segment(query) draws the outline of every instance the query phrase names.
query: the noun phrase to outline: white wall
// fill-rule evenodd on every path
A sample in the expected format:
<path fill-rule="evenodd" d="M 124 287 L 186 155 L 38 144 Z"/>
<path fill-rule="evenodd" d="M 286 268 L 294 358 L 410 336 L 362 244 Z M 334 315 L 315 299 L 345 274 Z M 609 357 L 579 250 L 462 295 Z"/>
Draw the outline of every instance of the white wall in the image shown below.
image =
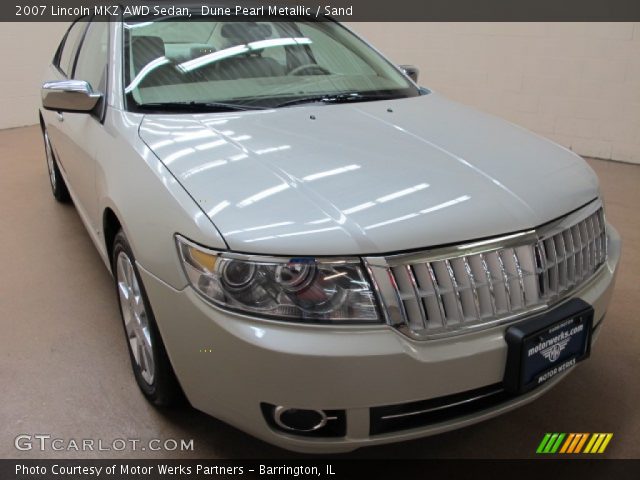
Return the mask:
<path fill-rule="evenodd" d="M 0 71 L 0 129 L 26 125 L 37 123 L 37 113 L 40 100 L 40 87 L 45 69 L 50 62 L 61 39 L 69 24 L 60 22 L 31 22 L 27 23 L 11 22 L 0 22 L 0 56 L 2 67 Z"/>
<path fill-rule="evenodd" d="M 457 100 L 508 119 L 548 137 L 585 155 L 640 163 L 640 23 L 352 23 L 352 27 L 398 63 L 412 63 L 421 68 L 421 83 Z M 0 53 L 3 69 L 0 73 L 0 129 L 35 123 L 43 68 L 49 62 L 67 24 L 63 23 L 0 23 Z"/>
<path fill-rule="evenodd" d="M 351 23 L 351 27 L 398 63 L 416 64 L 421 70 L 421 83 L 454 99 L 511 120 L 573 149 L 583 155 L 640 163 L 640 23 Z"/>

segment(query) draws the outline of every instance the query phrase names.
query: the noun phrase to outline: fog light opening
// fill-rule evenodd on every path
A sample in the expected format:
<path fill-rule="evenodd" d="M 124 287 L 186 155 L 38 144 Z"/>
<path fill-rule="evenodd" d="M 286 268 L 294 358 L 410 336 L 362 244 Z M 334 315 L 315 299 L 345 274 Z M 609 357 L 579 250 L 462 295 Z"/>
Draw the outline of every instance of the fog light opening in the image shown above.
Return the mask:
<path fill-rule="evenodd" d="M 320 429 L 327 425 L 328 418 L 325 412 L 321 410 L 311 410 L 291 408 L 282 406 L 277 406 L 273 413 L 275 423 L 282 429 L 294 432 L 312 432 Z"/>

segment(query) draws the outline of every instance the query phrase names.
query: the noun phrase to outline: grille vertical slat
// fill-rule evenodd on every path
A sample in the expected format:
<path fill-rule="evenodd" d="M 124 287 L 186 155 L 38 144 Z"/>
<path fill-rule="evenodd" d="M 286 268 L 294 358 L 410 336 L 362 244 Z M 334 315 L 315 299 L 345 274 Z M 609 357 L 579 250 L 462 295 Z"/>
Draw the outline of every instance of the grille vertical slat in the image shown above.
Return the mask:
<path fill-rule="evenodd" d="M 579 229 L 576 225 L 571 228 L 572 237 L 574 248 L 574 254 L 576 269 L 576 283 L 580 283 L 583 277 L 584 266 L 583 262 L 582 251 L 582 243 Z"/>
<path fill-rule="evenodd" d="M 466 256 L 463 259 L 464 267 L 466 271 L 469 281 L 475 307 L 476 318 L 482 318 L 482 310 L 481 310 L 479 293 L 476 285 L 475 276 L 471 268 L 471 266 Z"/>
<path fill-rule="evenodd" d="M 464 322 L 465 315 L 461 297 L 460 290 L 456 277 L 451 264 L 450 260 L 445 260 L 444 263 L 448 273 L 454 293 L 457 306 L 458 318 L 458 322 Z"/>
<path fill-rule="evenodd" d="M 479 256 L 487 281 L 487 285 L 489 293 L 493 316 L 497 315 L 497 308 L 495 294 L 493 286 L 492 276 L 485 258 L 482 252 Z"/>
<path fill-rule="evenodd" d="M 512 311 L 511 298 L 511 289 L 509 283 L 509 277 L 505 268 L 501 253 L 502 251 L 500 250 L 496 252 L 496 257 L 499 265 L 500 271 L 502 276 L 505 293 L 505 307 L 508 313 Z"/>
<path fill-rule="evenodd" d="M 431 263 L 427 263 L 426 266 L 434 288 L 436 295 L 436 299 L 440 315 L 441 321 L 441 325 L 446 328 L 447 325 L 447 321 L 445 313 L 444 304 L 442 297 L 440 293 L 438 283 Z"/>
<path fill-rule="evenodd" d="M 396 303 L 397 303 L 397 307 L 400 318 L 406 322 L 408 318 L 407 312 L 406 312 L 404 299 L 403 299 L 396 279 L 392 269 L 387 269 L 386 271 L 390 285 L 394 288 L 396 292 L 395 298 L 394 307 Z"/>
<path fill-rule="evenodd" d="M 434 273 L 439 289 L 439 293 L 441 298 L 444 311 L 446 325 L 454 325 L 459 323 L 458 307 L 456 299 L 452 280 L 451 280 L 445 261 L 439 261 L 430 262 Z"/>
<path fill-rule="evenodd" d="M 598 252 L 598 263 L 603 262 L 606 258 L 606 232 L 603 218 L 602 220 L 599 214 L 595 218 L 597 226 L 598 232 L 598 240 L 597 244 Z"/>
<path fill-rule="evenodd" d="M 588 274 L 589 271 L 591 271 L 591 266 L 590 243 L 590 238 L 587 226 L 586 220 L 579 225 L 579 229 L 581 233 L 581 238 L 583 242 L 582 255 L 583 253 L 583 263 L 585 266 L 585 274 Z"/>
<path fill-rule="evenodd" d="M 585 279 L 585 276 L 591 269 L 589 251 L 589 240 L 588 233 L 586 227 L 586 221 L 585 221 L 578 224 L 577 226 L 580 237 L 581 245 L 581 252 L 583 267 L 583 275 L 581 280 Z"/>
<path fill-rule="evenodd" d="M 432 328 L 437 325 L 440 328 L 443 324 L 443 315 L 439 309 L 437 295 L 434 285 L 426 264 L 421 263 L 412 265 L 414 274 L 420 288 L 420 295 L 425 309 L 429 324 L 428 326 Z"/>
<path fill-rule="evenodd" d="M 564 236 L 562 234 L 558 234 L 553 237 L 556 248 L 556 253 L 559 258 L 558 274 L 559 284 L 559 288 L 563 289 L 567 288 L 568 284 L 568 278 L 567 255 L 566 248 L 564 240 Z"/>
<path fill-rule="evenodd" d="M 601 251 L 602 253 L 601 239 L 602 231 L 600 222 L 599 215 L 593 215 L 592 218 L 594 223 L 595 243 L 595 248 L 596 264 L 600 263 L 602 258 Z"/>
<path fill-rule="evenodd" d="M 541 284 L 540 295 L 542 296 L 547 295 L 549 290 L 549 274 L 547 262 L 547 255 L 545 246 L 543 241 L 539 241 L 536 246 L 538 259 L 539 257 L 541 271 L 540 274 L 540 286 Z"/>
<path fill-rule="evenodd" d="M 572 231 L 571 229 L 567 229 L 566 231 L 562 233 L 566 245 L 568 249 L 567 252 L 567 258 L 569 275 L 568 278 L 568 287 L 571 287 L 576 284 L 576 268 L 577 270 L 575 255 L 575 250 Z"/>
<path fill-rule="evenodd" d="M 526 292 L 525 286 L 524 275 L 516 250 L 517 249 L 512 249 L 513 254 L 513 258 L 515 266 L 517 272 L 520 289 L 522 306 L 523 308 L 526 307 L 527 301 L 525 292 Z"/>
<path fill-rule="evenodd" d="M 603 212 L 601 211 L 594 217 L 598 225 L 598 229 L 600 233 L 599 238 L 599 263 L 604 261 L 606 257 L 606 236 L 604 219 Z"/>
<path fill-rule="evenodd" d="M 404 313 L 411 329 L 421 329 L 426 327 L 426 321 L 422 320 L 420 308 L 421 304 L 417 291 L 414 288 L 408 271 L 410 267 L 408 266 L 398 266 L 391 269 L 392 274 L 396 282 L 404 308 Z"/>
<path fill-rule="evenodd" d="M 525 306 L 535 305 L 539 301 L 538 274 L 536 268 L 535 251 L 529 246 L 519 246 L 514 249 L 523 278 Z"/>
<path fill-rule="evenodd" d="M 606 260 L 606 231 L 603 210 L 600 208 L 592 213 L 544 234 L 526 237 L 522 242 L 490 247 L 471 253 L 453 250 L 451 256 L 421 257 L 405 263 L 397 262 L 388 267 L 384 264 L 370 270 L 382 295 L 387 317 L 392 325 L 405 327 L 402 331 L 419 337 L 437 334 L 450 334 L 464 328 L 481 326 L 502 319 L 515 318 L 525 312 L 544 307 L 569 292 L 595 273 Z"/>
<path fill-rule="evenodd" d="M 552 293 L 557 294 L 559 287 L 558 260 L 558 258 L 553 237 L 544 241 L 546 254 L 547 254 L 547 263 L 549 282 L 549 288 Z"/>
<path fill-rule="evenodd" d="M 589 257 L 589 262 L 590 270 L 596 265 L 595 248 L 595 244 L 596 236 L 595 229 L 593 224 L 593 220 L 590 218 L 586 224 L 586 227 L 589 239 L 588 253 Z"/>
<path fill-rule="evenodd" d="M 588 235 L 589 243 L 588 247 L 589 265 L 590 270 L 597 264 L 596 257 L 595 246 L 596 236 L 596 232 L 594 224 L 593 217 L 589 217 L 585 223 L 586 225 Z"/>
<path fill-rule="evenodd" d="M 420 314 L 420 323 L 423 328 L 427 328 L 427 323 L 428 319 L 426 313 L 419 290 L 418 284 L 414 273 L 412 265 L 406 265 L 407 274 L 410 280 L 416 300 Z"/>
<path fill-rule="evenodd" d="M 595 217 L 591 217 L 591 226 L 593 234 L 592 247 L 592 254 L 593 262 L 592 262 L 594 266 L 598 265 L 599 258 L 597 248 L 597 244 L 599 236 L 599 232 L 597 229 Z"/>

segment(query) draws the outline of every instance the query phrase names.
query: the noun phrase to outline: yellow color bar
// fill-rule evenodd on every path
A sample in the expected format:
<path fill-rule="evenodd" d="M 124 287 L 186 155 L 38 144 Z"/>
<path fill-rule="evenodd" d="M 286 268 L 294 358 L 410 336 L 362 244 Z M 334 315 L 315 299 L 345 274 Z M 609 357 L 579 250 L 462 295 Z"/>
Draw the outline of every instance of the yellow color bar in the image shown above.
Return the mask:
<path fill-rule="evenodd" d="M 569 446 L 574 439 L 575 435 L 575 433 L 570 433 L 567 439 L 564 443 L 559 453 L 562 454 L 566 453 L 566 452 L 569 447 Z"/>
<path fill-rule="evenodd" d="M 585 455 L 587 453 L 591 453 L 592 447 L 594 444 L 598 436 L 598 434 L 592 434 L 590 439 L 584 451 Z"/>
<path fill-rule="evenodd" d="M 605 450 L 611 440 L 613 435 L 612 433 L 607 433 L 606 436 L 597 453 L 602 454 L 600 453 L 604 453 Z"/>
<path fill-rule="evenodd" d="M 589 435 L 585 433 L 583 434 L 581 434 L 581 439 L 576 447 L 575 452 L 573 452 L 577 454 L 580 453 Z"/>
<path fill-rule="evenodd" d="M 598 437 L 595 443 L 592 448 L 591 453 L 597 453 L 598 450 L 600 446 L 606 435 L 604 434 L 598 434 Z"/>

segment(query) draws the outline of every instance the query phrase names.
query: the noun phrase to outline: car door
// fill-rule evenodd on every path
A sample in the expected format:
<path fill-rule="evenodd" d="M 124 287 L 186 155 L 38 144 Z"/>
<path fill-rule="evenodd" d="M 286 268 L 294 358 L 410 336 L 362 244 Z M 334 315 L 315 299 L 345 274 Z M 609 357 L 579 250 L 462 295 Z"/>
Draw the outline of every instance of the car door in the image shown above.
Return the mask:
<path fill-rule="evenodd" d="M 103 123 L 107 102 L 108 41 L 109 23 L 104 21 L 91 21 L 88 25 L 81 40 L 70 78 L 87 81 L 94 92 L 100 92 L 103 96 L 94 110 L 90 113 L 76 113 L 70 112 L 56 113 L 59 133 L 56 143 L 56 149 L 70 184 L 70 188 L 80 214 L 94 233 L 100 226 L 95 182 L 96 174 L 96 156 L 100 138 L 104 135 Z"/>
<path fill-rule="evenodd" d="M 71 79 L 79 47 L 87 27 L 86 19 L 80 19 L 71 25 L 57 50 L 52 66 L 48 69 L 45 80 L 52 81 Z M 64 153 L 69 149 L 67 145 L 69 140 L 64 130 L 64 115 L 60 112 L 56 112 L 44 109 L 40 110 L 59 165 L 68 180 L 68 170 L 67 157 Z M 69 186 L 73 191 L 73 186 Z"/>

